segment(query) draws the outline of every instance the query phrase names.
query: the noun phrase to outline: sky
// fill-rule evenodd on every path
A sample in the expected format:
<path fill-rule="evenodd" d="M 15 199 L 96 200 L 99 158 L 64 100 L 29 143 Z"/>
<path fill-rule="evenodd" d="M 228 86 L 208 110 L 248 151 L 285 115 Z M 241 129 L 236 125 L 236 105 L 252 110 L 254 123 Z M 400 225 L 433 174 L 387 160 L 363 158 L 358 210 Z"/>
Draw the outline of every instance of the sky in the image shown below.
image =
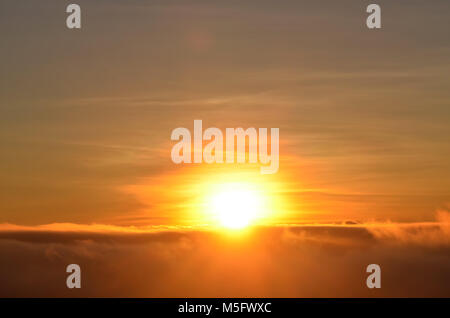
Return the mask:
<path fill-rule="evenodd" d="M 377 1 L 382 10 L 382 29 L 370 30 L 365 26 L 367 1 L 282 1 L 264 0 L 232 1 L 156 1 L 78 0 L 82 14 L 82 29 L 70 30 L 65 26 L 67 1 L 48 1 L 3 0 L 0 4 L 0 158 L 0 252 L 8 257 L 0 263 L 0 277 L 13 270 L 0 289 L 0 295 L 33 296 L 75 295 L 56 282 L 67 273 L 54 271 L 39 277 L 26 265 L 32 261 L 39 268 L 62 268 L 67 262 L 82 262 L 95 284 L 76 292 L 75 296 L 282 296 L 286 297 L 347 296 L 450 296 L 450 291 L 443 282 L 449 282 L 450 136 L 450 5 L 449 1 Z M 204 127 L 280 128 L 280 169 L 275 175 L 262 175 L 254 165 L 189 164 L 177 165 L 171 161 L 171 131 L 179 126 L 193 130 L 194 119 L 202 119 Z M 230 182 L 256 189 L 265 203 L 265 215 L 255 224 L 261 227 L 230 243 L 226 231 L 215 232 L 215 222 L 206 204 L 218 187 Z M 364 264 L 378 260 L 388 267 L 386 288 L 373 294 L 362 285 L 365 273 L 351 276 Z M 245 283 L 240 291 L 226 278 L 237 270 Z M 403 267 L 411 266 L 425 277 L 402 277 Z M 191 274 L 201 271 L 204 284 L 194 289 Z M 133 275 L 148 270 L 148 280 L 133 283 Z M 133 259 L 134 273 L 125 272 L 125 259 Z M 107 282 L 107 273 L 118 277 L 118 283 Z M 100 262 L 106 269 L 102 277 L 96 276 Z M 40 286 L 30 295 L 30 280 Z M 337 272 L 319 267 L 328 262 Z M 201 259 L 214 259 L 208 266 Z M 153 277 L 161 277 L 150 288 Z"/>

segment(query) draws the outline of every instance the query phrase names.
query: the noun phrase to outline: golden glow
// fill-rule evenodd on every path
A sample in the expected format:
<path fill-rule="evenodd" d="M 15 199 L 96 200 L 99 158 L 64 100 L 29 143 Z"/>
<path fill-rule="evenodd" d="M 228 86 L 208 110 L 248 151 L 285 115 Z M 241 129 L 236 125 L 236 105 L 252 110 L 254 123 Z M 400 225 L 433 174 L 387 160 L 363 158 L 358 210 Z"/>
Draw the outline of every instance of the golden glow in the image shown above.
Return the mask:
<path fill-rule="evenodd" d="M 202 204 L 203 221 L 210 226 L 233 230 L 244 229 L 253 225 L 264 225 L 277 223 L 277 219 L 283 215 L 286 208 L 287 208 L 282 194 L 283 186 L 277 178 L 279 176 L 269 176 L 260 174 L 258 170 L 254 169 L 234 169 L 231 167 L 220 171 L 217 169 L 207 177 L 203 177 L 196 186 L 192 190 L 193 196 L 196 196 L 198 200 L 196 205 Z M 191 212 L 195 213 L 195 207 Z"/>
<path fill-rule="evenodd" d="M 144 208 L 138 218 L 159 214 L 158 223 L 166 225 L 196 226 L 235 230 L 245 228 L 252 225 L 268 225 L 280 223 L 290 210 L 285 195 L 286 184 L 280 174 L 272 175 L 262 175 L 257 167 L 221 166 L 212 165 L 199 167 L 187 167 L 180 171 L 161 175 L 159 179 L 145 180 L 139 184 L 128 186 L 125 190 L 138 198 L 143 204 Z"/>
<path fill-rule="evenodd" d="M 222 185 L 222 190 L 212 196 L 210 204 L 210 209 L 221 226 L 232 229 L 240 229 L 249 225 L 259 217 L 262 217 L 263 213 L 263 197 L 258 194 L 258 192 L 243 184 L 228 184 L 223 186 Z"/>

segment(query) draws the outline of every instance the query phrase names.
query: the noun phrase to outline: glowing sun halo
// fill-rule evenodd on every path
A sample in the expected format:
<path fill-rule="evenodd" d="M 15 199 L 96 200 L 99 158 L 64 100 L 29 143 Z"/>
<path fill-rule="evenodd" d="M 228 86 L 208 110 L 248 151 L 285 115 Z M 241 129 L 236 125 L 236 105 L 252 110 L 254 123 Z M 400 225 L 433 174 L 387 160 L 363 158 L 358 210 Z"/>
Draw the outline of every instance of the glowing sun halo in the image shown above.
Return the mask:
<path fill-rule="evenodd" d="M 210 208 L 221 226 L 231 229 L 241 229 L 248 226 L 257 219 L 263 206 L 262 202 L 263 200 L 260 194 L 255 191 L 237 186 L 230 186 L 230 187 L 220 190 L 212 196 Z"/>

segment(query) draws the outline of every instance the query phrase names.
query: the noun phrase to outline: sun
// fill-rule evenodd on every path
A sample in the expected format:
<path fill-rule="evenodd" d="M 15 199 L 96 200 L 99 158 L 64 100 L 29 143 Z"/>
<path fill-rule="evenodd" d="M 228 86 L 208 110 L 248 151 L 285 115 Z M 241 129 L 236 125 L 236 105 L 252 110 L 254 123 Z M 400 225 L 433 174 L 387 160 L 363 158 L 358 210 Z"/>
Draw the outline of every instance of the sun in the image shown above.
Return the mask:
<path fill-rule="evenodd" d="M 223 227 L 230 229 L 242 229 L 250 225 L 258 219 L 262 217 L 264 208 L 264 197 L 255 189 L 253 189 L 247 185 L 239 184 L 228 184 L 223 186 L 212 195 L 209 207 L 217 222 Z"/>
<path fill-rule="evenodd" d="M 159 225 L 190 227 L 205 229 L 238 235 L 248 233 L 251 227 L 260 227 L 284 224 L 290 219 L 293 209 L 288 198 L 289 193 L 285 179 L 279 175 L 264 175 L 251 167 L 203 166 L 196 167 L 194 171 L 181 171 L 184 173 L 175 173 L 155 179 L 148 180 L 136 185 L 128 185 L 124 190 L 136 196 L 147 206 L 143 212 L 147 215 L 152 215 L 153 211 L 160 211 L 162 220 L 168 222 Z"/>

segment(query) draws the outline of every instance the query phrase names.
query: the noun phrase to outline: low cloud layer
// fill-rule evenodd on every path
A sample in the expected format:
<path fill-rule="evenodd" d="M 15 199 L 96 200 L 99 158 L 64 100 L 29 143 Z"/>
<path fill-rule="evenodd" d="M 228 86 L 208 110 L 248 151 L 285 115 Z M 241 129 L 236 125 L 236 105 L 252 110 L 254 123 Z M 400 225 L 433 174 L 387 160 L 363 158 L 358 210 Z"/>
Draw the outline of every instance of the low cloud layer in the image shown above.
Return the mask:
<path fill-rule="evenodd" d="M 107 297 L 258 297 L 320 297 L 439 296 L 450 297 L 450 247 L 449 214 L 441 211 L 436 222 L 422 223 L 393 223 L 359 224 L 352 222 L 324 225 L 320 224 L 255 228 L 244 233 L 234 234 L 189 228 L 127 228 L 99 225 L 56 224 L 34 227 L 26 227 L 4 224 L 0 226 L 0 297 L 30 296 L 35 297 Z M 365 286 L 367 264 L 378 263 L 382 270 L 382 289 L 370 290 Z M 67 264 L 80 264 L 82 272 L 82 289 L 68 290 L 65 285 Z"/>

